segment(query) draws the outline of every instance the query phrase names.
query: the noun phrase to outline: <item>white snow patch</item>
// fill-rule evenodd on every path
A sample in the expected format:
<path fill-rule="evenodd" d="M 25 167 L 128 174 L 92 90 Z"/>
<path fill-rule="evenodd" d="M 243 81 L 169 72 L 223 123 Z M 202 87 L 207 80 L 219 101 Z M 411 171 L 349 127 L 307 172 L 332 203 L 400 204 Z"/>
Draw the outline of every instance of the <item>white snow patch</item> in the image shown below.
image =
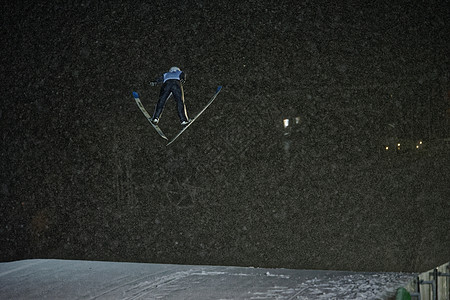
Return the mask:
<path fill-rule="evenodd" d="M 79 299 L 93 298 L 98 299 L 294 299 L 384 299 L 416 276 L 416 274 L 390 273 L 358 273 L 326 271 L 252 268 L 217 266 L 193 266 L 79 261 L 45 260 L 28 260 L 0 264 L 0 295 L 6 299 L 16 299 L 20 298 Z"/>

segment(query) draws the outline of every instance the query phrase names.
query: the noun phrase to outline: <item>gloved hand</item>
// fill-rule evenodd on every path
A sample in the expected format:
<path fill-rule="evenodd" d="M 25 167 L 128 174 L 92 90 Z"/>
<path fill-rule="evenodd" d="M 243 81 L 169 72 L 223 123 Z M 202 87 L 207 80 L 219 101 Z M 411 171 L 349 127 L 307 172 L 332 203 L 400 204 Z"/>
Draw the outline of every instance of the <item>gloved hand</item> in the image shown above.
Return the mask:
<path fill-rule="evenodd" d="M 150 81 L 150 86 L 156 86 L 157 84 L 157 82 L 153 81 L 151 83 Z"/>

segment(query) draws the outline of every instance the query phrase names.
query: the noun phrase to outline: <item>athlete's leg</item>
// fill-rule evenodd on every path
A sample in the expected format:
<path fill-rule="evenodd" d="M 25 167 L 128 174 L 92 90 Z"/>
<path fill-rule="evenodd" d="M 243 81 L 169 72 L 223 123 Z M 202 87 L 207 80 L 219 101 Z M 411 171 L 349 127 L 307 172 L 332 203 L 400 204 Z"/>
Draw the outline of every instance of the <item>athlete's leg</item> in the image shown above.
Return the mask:
<path fill-rule="evenodd" d="M 188 120 L 187 110 L 186 108 L 183 89 L 181 85 L 177 85 L 172 88 L 174 98 L 177 104 L 177 110 L 179 118 L 180 118 L 180 122 L 187 122 Z"/>
<path fill-rule="evenodd" d="M 153 119 L 159 119 L 162 113 L 165 106 L 166 102 L 170 95 L 171 91 L 170 92 L 170 87 L 167 85 L 163 85 L 161 88 L 160 92 L 159 99 L 155 107 L 155 110 L 153 115 Z"/>

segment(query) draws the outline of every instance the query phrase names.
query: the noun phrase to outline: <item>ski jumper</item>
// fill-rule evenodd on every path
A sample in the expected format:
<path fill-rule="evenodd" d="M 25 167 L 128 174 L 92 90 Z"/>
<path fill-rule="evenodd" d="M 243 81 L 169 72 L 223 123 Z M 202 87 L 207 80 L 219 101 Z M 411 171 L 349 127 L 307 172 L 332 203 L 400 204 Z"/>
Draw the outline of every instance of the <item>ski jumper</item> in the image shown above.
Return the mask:
<path fill-rule="evenodd" d="M 178 115 L 180 119 L 180 122 L 187 122 L 188 120 L 187 112 L 185 104 L 183 87 L 181 83 L 184 83 L 186 79 L 185 73 L 179 70 L 171 72 L 164 73 L 161 77 L 156 79 L 156 83 L 162 84 L 160 91 L 159 99 L 156 105 L 155 110 L 153 115 L 153 119 L 159 119 L 162 113 L 167 100 L 171 94 L 172 94 L 176 102 Z"/>

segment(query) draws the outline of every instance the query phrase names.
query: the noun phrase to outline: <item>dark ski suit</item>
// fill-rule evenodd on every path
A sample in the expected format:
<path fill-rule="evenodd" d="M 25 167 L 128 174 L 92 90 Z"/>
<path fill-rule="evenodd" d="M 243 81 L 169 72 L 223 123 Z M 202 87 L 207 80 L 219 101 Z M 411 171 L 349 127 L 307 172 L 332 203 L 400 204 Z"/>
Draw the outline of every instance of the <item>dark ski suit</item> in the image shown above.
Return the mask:
<path fill-rule="evenodd" d="M 153 119 L 157 118 L 158 120 L 162 113 L 166 102 L 170 95 L 172 94 L 177 104 L 177 109 L 180 122 L 188 121 L 188 118 L 185 104 L 183 87 L 182 85 L 186 79 L 185 73 L 181 71 L 176 71 L 174 72 L 169 72 L 165 73 L 160 77 L 156 79 L 157 80 L 152 83 L 157 84 L 162 84 L 160 91 L 159 99 L 156 105 L 155 110 L 153 115 Z"/>

